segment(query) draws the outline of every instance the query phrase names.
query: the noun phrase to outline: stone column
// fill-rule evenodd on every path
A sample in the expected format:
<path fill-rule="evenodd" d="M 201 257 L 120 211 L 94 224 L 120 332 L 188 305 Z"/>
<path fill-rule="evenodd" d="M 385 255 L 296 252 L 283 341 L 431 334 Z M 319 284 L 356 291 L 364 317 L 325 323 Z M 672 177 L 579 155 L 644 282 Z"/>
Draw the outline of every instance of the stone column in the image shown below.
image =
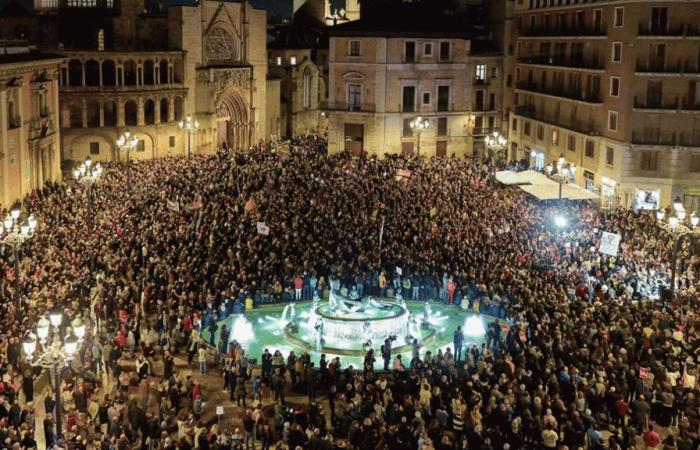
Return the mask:
<path fill-rule="evenodd" d="M 120 86 L 123 84 L 121 83 L 120 82 L 119 75 L 120 71 L 118 66 L 115 62 L 115 86 Z"/>
<path fill-rule="evenodd" d="M 104 104 L 105 103 L 101 102 L 99 104 L 99 125 L 101 128 L 104 127 Z"/>
<path fill-rule="evenodd" d="M 102 65 L 103 61 L 99 59 L 98 64 L 99 81 L 98 83 L 101 88 L 103 85 L 103 78 Z"/>
<path fill-rule="evenodd" d="M 137 125 L 139 126 L 143 126 L 145 125 L 144 116 L 144 103 L 143 99 L 139 97 L 137 101 Z"/>
<path fill-rule="evenodd" d="M 169 95 L 168 100 L 168 121 L 172 123 L 175 119 L 174 102 L 174 97 Z"/>
<path fill-rule="evenodd" d="M 87 127 L 87 102 L 84 98 L 81 101 L 81 109 L 82 123 L 82 127 L 85 128 Z"/>
<path fill-rule="evenodd" d="M 160 99 L 155 99 L 154 102 L 154 123 L 156 124 L 160 124 L 161 110 L 161 104 Z"/>
<path fill-rule="evenodd" d="M 123 99 L 118 98 L 116 101 L 117 111 L 117 126 L 120 127 L 124 127 L 125 125 L 125 112 L 124 103 Z"/>
<path fill-rule="evenodd" d="M 82 82 L 81 84 L 84 88 L 86 85 L 86 81 L 85 66 L 85 62 L 81 60 L 81 66 Z"/>

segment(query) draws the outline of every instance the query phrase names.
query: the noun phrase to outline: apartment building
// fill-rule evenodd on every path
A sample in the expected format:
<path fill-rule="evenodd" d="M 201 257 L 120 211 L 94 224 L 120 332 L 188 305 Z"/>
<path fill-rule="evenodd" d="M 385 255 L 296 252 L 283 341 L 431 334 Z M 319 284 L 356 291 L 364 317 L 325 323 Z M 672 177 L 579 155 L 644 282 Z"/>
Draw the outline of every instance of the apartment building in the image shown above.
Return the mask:
<path fill-rule="evenodd" d="M 447 23 L 440 29 L 429 29 L 435 22 L 396 13 L 392 18 L 370 19 L 365 18 L 329 29 L 330 38 L 329 51 L 328 100 L 323 109 L 329 120 L 329 148 L 331 152 L 349 151 L 354 154 L 414 154 L 444 156 L 471 153 L 474 118 L 471 114 L 472 74 L 469 70 L 470 52 L 470 39 L 463 27 Z M 418 131 L 412 128 L 410 123 L 421 117 L 428 128 Z"/>
<path fill-rule="evenodd" d="M 509 119 L 509 143 L 512 156 L 540 169 L 561 156 L 576 166 L 575 179 L 577 183 L 600 194 L 602 207 L 622 206 L 638 209 L 653 209 L 667 206 L 679 196 L 690 210 L 700 208 L 700 24 L 700 1 L 566 0 L 516 0 L 514 8 L 515 20 L 513 43 L 515 61 L 513 111 Z"/>
<path fill-rule="evenodd" d="M 0 204 L 6 209 L 35 189 L 40 189 L 48 181 L 61 181 L 60 160 L 60 140 L 58 90 L 59 68 L 64 59 L 61 55 L 32 51 L 23 43 L 2 42 L 4 51 L 0 56 Z"/>

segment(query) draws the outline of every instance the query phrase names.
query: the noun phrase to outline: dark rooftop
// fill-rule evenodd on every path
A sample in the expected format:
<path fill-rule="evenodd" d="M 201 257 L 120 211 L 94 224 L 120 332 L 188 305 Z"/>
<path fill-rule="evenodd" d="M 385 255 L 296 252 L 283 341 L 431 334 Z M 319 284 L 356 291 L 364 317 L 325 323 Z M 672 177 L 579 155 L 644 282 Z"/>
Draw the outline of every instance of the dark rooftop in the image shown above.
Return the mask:
<path fill-rule="evenodd" d="M 54 59 L 64 59 L 63 55 L 55 53 L 50 53 L 35 51 L 19 53 L 2 54 L 3 49 L 0 46 L 0 65 L 5 64 L 21 63 Z"/>

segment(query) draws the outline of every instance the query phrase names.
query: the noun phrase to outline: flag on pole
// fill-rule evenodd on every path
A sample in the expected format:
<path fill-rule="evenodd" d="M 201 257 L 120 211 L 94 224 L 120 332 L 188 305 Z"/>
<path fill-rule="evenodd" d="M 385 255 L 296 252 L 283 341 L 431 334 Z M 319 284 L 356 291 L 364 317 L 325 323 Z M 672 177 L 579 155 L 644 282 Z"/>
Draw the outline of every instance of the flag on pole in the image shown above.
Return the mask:
<path fill-rule="evenodd" d="M 244 208 L 246 212 L 250 212 L 254 211 L 256 206 L 253 198 L 250 198 L 245 205 L 246 206 Z"/>

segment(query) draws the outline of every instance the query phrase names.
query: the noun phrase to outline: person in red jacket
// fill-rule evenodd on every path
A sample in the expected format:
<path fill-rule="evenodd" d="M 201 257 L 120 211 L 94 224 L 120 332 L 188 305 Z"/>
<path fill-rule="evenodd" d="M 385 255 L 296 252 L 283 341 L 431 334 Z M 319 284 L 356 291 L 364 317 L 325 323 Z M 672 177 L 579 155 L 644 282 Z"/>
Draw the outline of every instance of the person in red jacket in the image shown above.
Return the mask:
<path fill-rule="evenodd" d="M 654 429 L 653 425 L 650 424 L 648 430 L 643 437 L 643 441 L 645 445 L 645 449 L 648 450 L 655 449 L 661 442 L 660 436 Z"/>
<path fill-rule="evenodd" d="M 295 295 L 295 300 L 300 302 L 301 298 L 303 283 L 303 279 L 298 274 L 294 279 Z"/>
<path fill-rule="evenodd" d="M 455 292 L 456 288 L 456 284 L 453 278 L 450 278 L 450 279 L 447 285 L 447 304 L 452 304 L 453 302 Z"/>
<path fill-rule="evenodd" d="M 617 425 L 624 426 L 625 418 L 630 410 L 628 403 L 621 397 L 614 403 L 615 419 Z"/>

